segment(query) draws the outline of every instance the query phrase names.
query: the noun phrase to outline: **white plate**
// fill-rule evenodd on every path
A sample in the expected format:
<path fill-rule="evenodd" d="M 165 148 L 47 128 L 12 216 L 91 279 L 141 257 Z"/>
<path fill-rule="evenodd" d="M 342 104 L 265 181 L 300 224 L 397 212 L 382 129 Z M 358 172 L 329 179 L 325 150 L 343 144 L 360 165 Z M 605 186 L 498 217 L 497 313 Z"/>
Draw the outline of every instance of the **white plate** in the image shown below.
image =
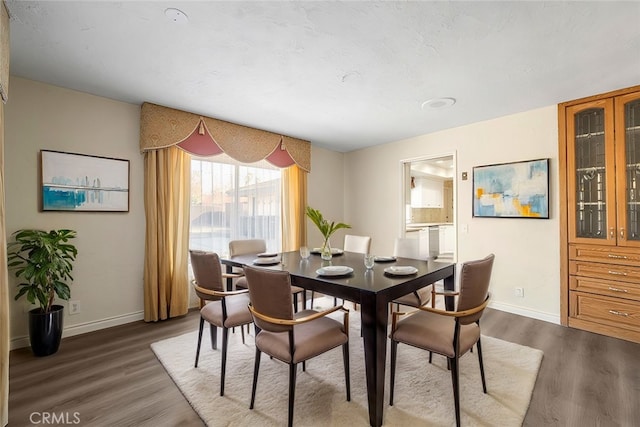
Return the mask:
<path fill-rule="evenodd" d="M 279 258 L 275 258 L 271 257 L 273 258 L 257 258 L 253 260 L 253 264 L 258 265 L 274 265 L 280 263 L 280 259 Z"/>
<path fill-rule="evenodd" d="M 278 254 L 279 253 L 264 252 L 266 253 L 261 253 L 257 254 L 258 257 L 263 258 L 272 258 L 277 256 Z"/>
<path fill-rule="evenodd" d="M 418 269 L 412 266 L 392 266 L 385 268 L 384 271 L 385 272 L 392 275 L 410 275 L 414 274 L 418 272 Z"/>
<path fill-rule="evenodd" d="M 316 272 L 317 274 L 323 276 L 338 276 L 345 275 L 349 274 L 353 272 L 353 268 L 346 266 L 328 266 L 320 268 Z"/>
<path fill-rule="evenodd" d="M 343 254 L 343 250 L 338 248 L 331 248 L 331 251 L 332 255 L 339 255 Z M 313 254 L 320 254 L 321 252 L 321 248 L 317 247 L 319 248 L 313 248 L 310 252 Z"/>
<path fill-rule="evenodd" d="M 375 262 L 391 262 L 396 261 L 396 257 L 392 256 L 375 256 L 374 259 Z"/>

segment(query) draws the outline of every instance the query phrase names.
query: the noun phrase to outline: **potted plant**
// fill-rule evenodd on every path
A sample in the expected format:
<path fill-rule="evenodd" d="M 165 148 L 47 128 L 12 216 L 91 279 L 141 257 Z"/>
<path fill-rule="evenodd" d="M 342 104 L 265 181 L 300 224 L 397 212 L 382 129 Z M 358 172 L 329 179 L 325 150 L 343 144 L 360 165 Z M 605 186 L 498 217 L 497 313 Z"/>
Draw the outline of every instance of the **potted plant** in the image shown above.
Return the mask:
<path fill-rule="evenodd" d="M 15 300 L 25 296 L 30 303 L 40 306 L 29 311 L 29 331 L 30 343 L 35 356 L 46 356 L 54 353 L 58 350 L 61 338 L 63 325 L 63 306 L 53 304 L 56 297 L 67 301 L 70 297 L 70 289 L 65 281 L 73 281 L 71 273 L 77 253 L 76 247 L 67 241 L 76 237 L 76 231 L 65 229 L 46 231 L 29 229 L 17 230 L 12 235 L 14 240 L 8 244 L 8 265 L 9 269 L 15 270 L 15 276 L 25 280 L 17 285 L 18 289 Z"/>
<path fill-rule="evenodd" d="M 330 237 L 336 230 L 351 228 L 351 226 L 342 222 L 336 223 L 333 221 L 330 222 L 324 218 L 320 211 L 307 206 L 306 210 L 306 214 L 317 227 L 324 239 L 321 249 L 321 255 L 322 259 L 328 260 L 332 258 L 332 254 L 330 244 Z"/>

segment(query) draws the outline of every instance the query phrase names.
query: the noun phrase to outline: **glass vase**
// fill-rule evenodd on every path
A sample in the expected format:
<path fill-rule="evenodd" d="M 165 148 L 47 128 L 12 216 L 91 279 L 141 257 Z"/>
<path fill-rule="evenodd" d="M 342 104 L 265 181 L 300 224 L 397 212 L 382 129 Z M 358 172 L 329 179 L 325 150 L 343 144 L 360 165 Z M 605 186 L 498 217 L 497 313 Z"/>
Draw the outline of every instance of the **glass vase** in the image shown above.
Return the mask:
<path fill-rule="evenodd" d="M 321 258 L 324 260 L 331 260 L 332 258 L 332 254 L 329 237 L 325 238 L 324 242 L 321 248 Z"/>

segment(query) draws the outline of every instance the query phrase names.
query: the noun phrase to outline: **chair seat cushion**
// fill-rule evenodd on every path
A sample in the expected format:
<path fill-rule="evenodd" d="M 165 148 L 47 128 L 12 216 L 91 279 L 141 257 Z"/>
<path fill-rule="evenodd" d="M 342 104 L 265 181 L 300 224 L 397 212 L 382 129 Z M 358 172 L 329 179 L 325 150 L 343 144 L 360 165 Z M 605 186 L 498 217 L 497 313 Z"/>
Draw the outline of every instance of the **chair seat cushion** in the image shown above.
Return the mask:
<path fill-rule="evenodd" d="M 289 332 L 274 333 L 263 330 L 258 333 L 255 340 L 256 346 L 263 352 L 286 363 L 298 363 L 309 359 L 335 347 L 342 345 L 348 341 L 348 335 L 344 332 L 342 323 L 328 317 L 322 317 L 315 320 L 294 326 L 294 354 L 291 358 L 289 343 Z M 304 310 L 294 314 L 297 319 L 317 312 L 314 310 Z"/>
<path fill-rule="evenodd" d="M 431 351 L 451 358 L 455 356 L 453 344 L 455 325 L 455 318 L 422 311 L 405 318 L 399 321 L 395 330 L 391 335 L 391 339 L 429 351 Z M 460 332 L 460 356 L 466 353 L 477 342 L 480 337 L 480 329 L 477 323 L 473 323 L 468 325 L 461 325 Z"/>
<path fill-rule="evenodd" d="M 415 307 L 419 307 L 424 305 L 430 301 L 431 295 L 432 285 L 430 285 L 419 289 L 415 292 L 410 293 L 394 300 L 393 303 L 408 306 Z"/>
<path fill-rule="evenodd" d="M 248 308 L 249 300 L 249 295 L 247 293 L 225 297 L 227 317 L 223 325 L 222 301 L 218 301 L 208 302 L 201 310 L 200 314 L 206 321 L 218 327 L 224 327 L 229 328 L 250 323 L 252 322 L 252 317 Z"/>

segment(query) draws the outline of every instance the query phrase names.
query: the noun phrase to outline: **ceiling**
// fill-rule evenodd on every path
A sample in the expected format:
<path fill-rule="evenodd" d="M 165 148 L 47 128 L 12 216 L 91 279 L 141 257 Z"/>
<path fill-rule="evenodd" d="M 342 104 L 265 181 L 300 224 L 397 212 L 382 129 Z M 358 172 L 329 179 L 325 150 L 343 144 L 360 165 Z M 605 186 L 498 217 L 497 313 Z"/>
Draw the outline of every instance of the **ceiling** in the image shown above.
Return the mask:
<path fill-rule="evenodd" d="M 132 1 L 110 2 L 82 1 L 27 1 L 5 0 L 11 16 L 11 74 L 17 76 L 135 104 L 146 101 L 300 138 L 329 149 L 344 152 L 546 106 L 573 99 L 640 84 L 640 2 L 404 2 L 290 2 Z M 455 105 L 442 109 L 420 108 L 425 101 L 442 97 L 456 98 Z M 189 19 L 185 24 L 166 17 L 166 8 L 179 8 Z"/>

